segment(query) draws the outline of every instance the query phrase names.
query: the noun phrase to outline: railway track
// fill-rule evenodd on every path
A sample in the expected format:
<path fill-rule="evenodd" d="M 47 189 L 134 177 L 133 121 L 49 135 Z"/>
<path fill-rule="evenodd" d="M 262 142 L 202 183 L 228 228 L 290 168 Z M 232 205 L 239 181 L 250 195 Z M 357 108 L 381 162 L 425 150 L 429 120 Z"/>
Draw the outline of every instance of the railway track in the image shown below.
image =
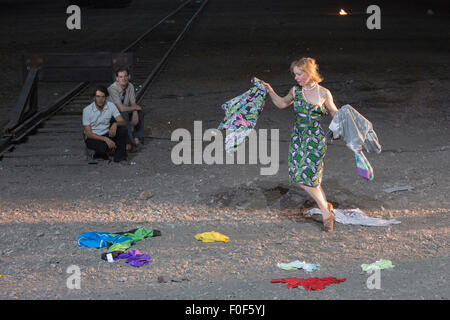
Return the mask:
<path fill-rule="evenodd" d="M 99 83 L 82 82 L 78 84 L 69 92 L 52 105 L 36 114 L 19 125 L 7 135 L 0 140 L 0 164 L 22 167 L 37 166 L 82 166 L 87 165 L 84 142 L 82 138 L 82 130 L 81 120 L 83 108 L 92 102 L 91 92 L 92 86 Z M 122 50 L 122 53 L 133 52 L 132 82 L 136 89 L 137 104 L 142 100 L 151 83 L 157 76 L 173 51 L 179 43 L 199 14 L 207 4 L 208 0 L 184 2 Z M 107 86 L 112 83 L 100 83 Z"/>

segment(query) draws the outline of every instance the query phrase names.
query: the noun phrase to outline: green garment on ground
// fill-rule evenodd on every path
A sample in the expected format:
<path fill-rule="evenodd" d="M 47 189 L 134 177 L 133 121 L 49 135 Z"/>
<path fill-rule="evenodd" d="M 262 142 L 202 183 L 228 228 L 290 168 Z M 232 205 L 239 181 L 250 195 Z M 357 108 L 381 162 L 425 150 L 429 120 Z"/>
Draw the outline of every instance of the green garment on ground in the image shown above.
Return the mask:
<path fill-rule="evenodd" d="M 133 233 L 125 233 L 124 236 L 128 237 L 134 240 L 135 241 L 139 241 L 145 238 L 149 237 L 153 237 L 153 230 L 150 230 L 144 227 L 138 229 Z"/>
<path fill-rule="evenodd" d="M 113 243 L 113 244 L 108 250 L 108 252 L 119 251 L 125 252 L 127 250 L 136 242 L 148 237 L 153 237 L 153 230 L 150 230 L 144 227 L 138 229 L 133 233 L 124 233 L 123 236 L 127 237 L 132 239 L 133 240 L 129 240 L 119 243 Z M 112 236 L 117 236 L 114 234 L 112 234 Z"/>
<path fill-rule="evenodd" d="M 363 270 L 363 271 L 367 271 L 369 269 L 382 269 L 393 268 L 394 266 L 390 260 L 386 260 L 382 259 L 381 260 L 374 262 L 376 263 L 368 264 L 362 264 L 361 266 Z"/>
<path fill-rule="evenodd" d="M 108 249 L 108 253 L 112 252 L 117 251 L 125 252 L 126 251 L 133 245 L 134 241 L 135 240 L 129 240 L 119 243 L 113 243 L 113 245 Z"/>

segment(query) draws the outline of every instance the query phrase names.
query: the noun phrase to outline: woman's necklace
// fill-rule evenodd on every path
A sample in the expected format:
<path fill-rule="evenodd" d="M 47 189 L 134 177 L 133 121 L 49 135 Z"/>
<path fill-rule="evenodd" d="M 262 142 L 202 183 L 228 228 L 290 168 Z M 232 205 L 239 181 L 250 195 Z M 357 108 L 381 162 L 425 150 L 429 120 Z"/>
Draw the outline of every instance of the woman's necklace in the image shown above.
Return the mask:
<path fill-rule="evenodd" d="M 305 91 L 310 91 L 316 88 L 318 88 L 318 86 L 316 82 L 315 83 L 308 88 L 308 89 L 304 87 L 302 87 L 302 93 L 304 98 L 307 103 L 309 101 L 306 101 L 306 96 Z M 310 103 L 313 104 L 315 103 Z"/>
<path fill-rule="evenodd" d="M 317 87 L 317 83 L 315 82 L 308 88 L 307 88 L 303 86 L 302 89 L 306 90 L 308 91 L 313 89 Z"/>

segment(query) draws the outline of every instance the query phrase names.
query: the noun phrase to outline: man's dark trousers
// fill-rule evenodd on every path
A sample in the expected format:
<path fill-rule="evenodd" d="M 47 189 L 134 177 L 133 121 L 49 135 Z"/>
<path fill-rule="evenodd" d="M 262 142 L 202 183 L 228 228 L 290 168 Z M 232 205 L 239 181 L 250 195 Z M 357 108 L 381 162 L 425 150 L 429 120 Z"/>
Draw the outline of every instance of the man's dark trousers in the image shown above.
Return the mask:
<path fill-rule="evenodd" d="M 116 148 L 114 154 L 114 162 L 119 162 L 126 159 L 127 155 L 126 151 L 126 147 L 128 135 L 127 128 L 124 126 L 117 126 L 116 134 L 115 137 L 111 138 L 116 144 Z M 103 141 L 95 139 L 86 139 L 85 142 L 88 149 L 95 150 L 97 156 L 103 157 L 107 157 L 108 145 Z M 104 136 L 108 137 L 108 134 L 104 135 Z"/>
<path fill-rule="evenodd" d="M 138 110 L 138 117 L 139 121 L 137 125 L 134 128 L 134 133 L 133 131 L 131 123 L 132 112 L 120 112 L 126 123 L 127 128 L 128 132 L 128 144 L 134 144 L 134 138 L 136 138 L 140 139 L 144 138 L 144 113 L 142 110 Z"/>

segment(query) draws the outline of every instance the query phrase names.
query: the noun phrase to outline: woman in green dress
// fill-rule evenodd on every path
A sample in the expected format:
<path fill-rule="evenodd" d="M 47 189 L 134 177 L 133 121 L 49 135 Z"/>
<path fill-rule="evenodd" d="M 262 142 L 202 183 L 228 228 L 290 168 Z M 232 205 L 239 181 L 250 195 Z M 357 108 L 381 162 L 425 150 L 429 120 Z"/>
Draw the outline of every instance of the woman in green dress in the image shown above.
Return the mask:
<path fill-rule="evenodd" d="M 328 113 L 333 117 L 338 110 L 333 102 L 333 98 L 329 90 L 318 84 L 323 80 L 319 73 L 315 59 L 308 57 L 304 57 L 299 60 L 293 61 L 290 69 L 298 85 L 294 86 L 285 97 L 280 97 L 267 82 L 262 81 L 273 102 L 278 108 L 283 109 L 293 105 L 296 116 L 294 127 L 291 136 L 289 150 L 289 174 L 291 181 L 299 184 L 316 202 L 322 212 L 323 220 L 323 229 L 327 232 L 332 232 L 334 228 L 334 217 L 332 205 L 328 202 L 321 186 L 323 171 L 323 161 L 327 148 L 325 135 L 320 125 L 321 118 Z"/>

